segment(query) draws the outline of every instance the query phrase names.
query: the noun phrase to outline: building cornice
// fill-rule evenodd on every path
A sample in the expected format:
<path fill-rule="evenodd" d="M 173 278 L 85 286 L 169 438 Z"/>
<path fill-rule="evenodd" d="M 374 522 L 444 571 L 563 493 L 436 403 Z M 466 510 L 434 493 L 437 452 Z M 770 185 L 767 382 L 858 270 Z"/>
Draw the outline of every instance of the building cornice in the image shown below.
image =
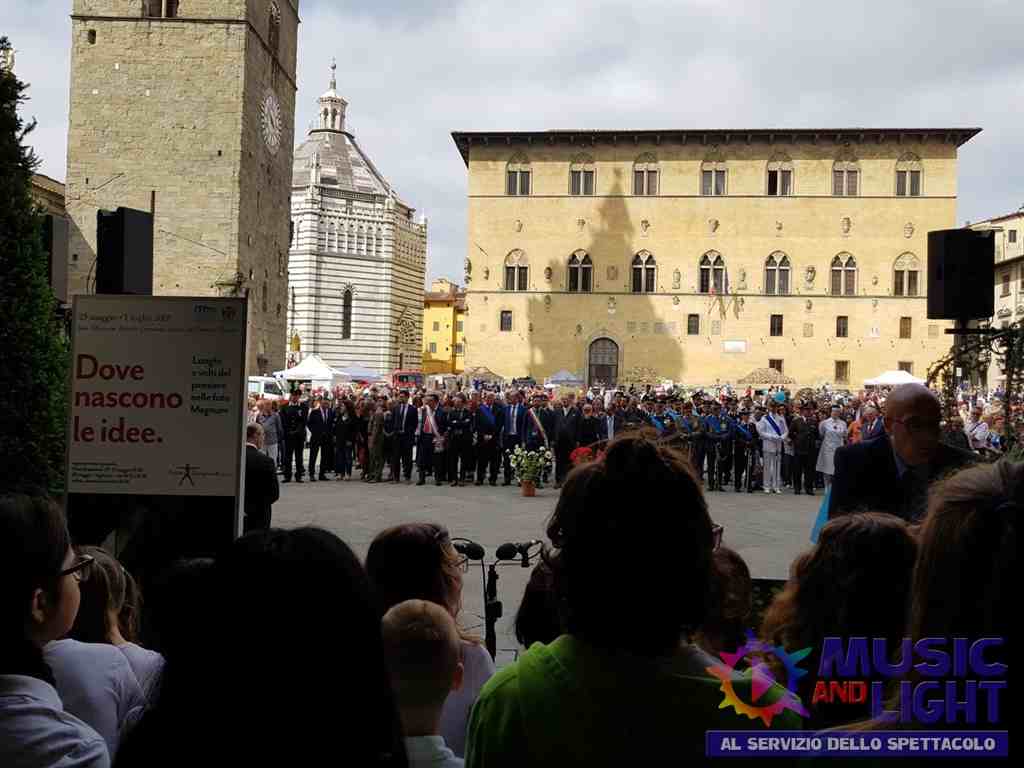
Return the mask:
<path fill-rule="evenodd" d="M 811 144 L 827 141 L 835 143 L 882 144 L 887 141 L 894 141 L 900 144 L 924 143 L 930 139 L 939 140 L 961 146 L 983 130 L 979 127 L 961 127 L 957 128 L 872 128 L 728 129 L 596 130 L 501 131 L 452 132 L 451 135 L 467 167 L 471 146 L 504 146 L 520 148 L 531 145 L 576 147 L 581 151 L 598 144 L 685 144 L 692 142 L 701 145 L 751 144 L 755 141 L 770 144 L 788 142 L 794 144 L 801 140 Z"/>
<path fill-rule="evenodd" d="M 72 14 L 71 18 L 75 21 L 112 21 L 154 24 L 166 24 L 187 23 L 225 25 L 246 26 L 250 33 L 254 35 L 271 58 L 292 87 L 293 91 L 297 91 L 297 85 L 294 79 L 281 64 L 277 55 L 271 49 L 269 45 L 260 33 L 248 19 L 228 18 L 198 18 L 178 17 L 166 18 L 123 16 L 114 16 L 83 14 Z"/>

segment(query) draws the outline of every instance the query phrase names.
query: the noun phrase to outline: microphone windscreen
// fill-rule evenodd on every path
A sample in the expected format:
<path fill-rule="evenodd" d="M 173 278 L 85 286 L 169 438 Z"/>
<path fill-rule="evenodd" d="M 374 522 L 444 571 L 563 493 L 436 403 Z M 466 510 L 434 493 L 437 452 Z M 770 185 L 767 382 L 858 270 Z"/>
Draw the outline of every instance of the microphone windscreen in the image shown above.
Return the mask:
<path fill-rule="evenodd" d="M 481 545 L 471 541 L 465 542 L 455 542 L 453 545 L 456 551 L 470 559 L 475 561 L 484 559 L 485 551 Z"/>
<path fill-rule="evenodd" d="M 497 548 L 496 555 L 497 559 L 502 560 L 508 560 L 515 559 L 518 555 L 518 548 L 516 544 L 512 543 L 506 543 L 501 545 Z"/>

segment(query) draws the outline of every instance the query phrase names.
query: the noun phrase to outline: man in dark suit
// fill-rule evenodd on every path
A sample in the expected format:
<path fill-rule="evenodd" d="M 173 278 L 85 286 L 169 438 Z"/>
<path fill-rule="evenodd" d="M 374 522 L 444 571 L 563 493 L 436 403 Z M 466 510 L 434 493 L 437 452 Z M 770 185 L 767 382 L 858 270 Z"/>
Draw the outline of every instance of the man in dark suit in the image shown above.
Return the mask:
<path fill-rule="evenodd" d="M 271 523 L 271 506 L 279 497 L 279 487 L 275 462 L 271 458 L 262 452 L 263 440 L 263 427 L 257 423 L 249 423 L 246 430 L 246 458 L 243 533 L 247 533 L 252 530 L 265 529 L 269 528 Z"/>
<path fill-rule="evenodd" d="M 425 485 L 427 473 L 432 470 L 436 486 L 440 486 L 446 474 L 445 467 L 446 455 L 444 451 L 444 435 L 447 425 L 444 410 L 439 407 L 437 395 L 431 394 L 426 396 L 424 404 L 418 411 L 417 442 L 417 453 L 418 485 Z"/>
<path fill-rule="evenodd" d="M 601 440 L 610 441 L 619 434 L 626 428 L 626 424 L 624 416 L 616 402 L 612 401 L 603 415 L 599 417 L 599 437 Z"/>
<path fill-rule="evenodd" d="M 835 455 L 835 467 L 828 513 L 830 519 L 846 513 L 861 510 L 889 512 L 911 522 L 919 522 L 926 510 L 928 488 L 931 483 L 975 461 L 973 454 L 940 442 L 941 405 L 935 395 L 922 384 L 906 384 L 895 388 L 886 401 L 884 433 L 874 439 L 838 449 Z"/>
<path fill-rule="evenodd" d="M 333 438 L 335 414 L 326 401 L 317 399 L 307 418 L 307 424 L 310 434 L 310 445 L 308 471 L 311 483 L 317 479 L 326 480 L 326 472 L 333 462 Z M 314 472 L 318 453 L 320 457 L 319 475 Z"/>
<path fill-rule="evenodd" d="M 555 487 L 560 488 L 571 467 L 570 453 L 579 445 L 579 435 L 581 419 L 581 414 L 575 403 L 575 395 L 568 394 L 563 397 L 561 405 L 555 409 L 555 438 L 556 480 Z"/>
<path fill-rule="evenodd" d="M 505 410 L 500 449 L 503 455 L 504 475 L 503 486 L 511 485 L 512 470 L 509 458 L 509 452 L 514 450 L 516 446 L 523 444 L 526 430 L 526 420 L 528 407 L 524 404 L 519 402 L 519 394 L 512 390 L 508 396 L 508 401 Z"/>
<path fill-rule="evenodd" d="M 807 495 L 814 495 L 819 432 L 818 423 L 814 416 L 813 404 L 806 400 L 801 407 L 802 413 L 794 416 L 789 426 L 789 438 L 792 443 L 794 453 L 792 467 L 792 482 L 794 493 L 798 495 L 805 491 Z"/>
<path fill-rule="evenodd" d="M 483 485 L 485 474 L 488 474 L 490 485 L 494 486 L 497 482 L 499 445 L 503 426 L 502 420 L 503 414 L 495 405 L 493 393 L 486 392 L 482 403 L 478 405 L 474 413 L 474 429 L 476 436 L 476 486 Z"/>
<path fill-rule="evenodd" d="M 303 459 L 303 454 L 306 438 L 306 424 L 308 412 L 308 408 L 304 403 L 300 403 L 300 391 L 293 391 L 291 395 L 291 401 L 282 411 L 282 421 L 286 437 L 286 452 L 284 460 L 284 482 L 291 482 L 294 467 L 296 482 L 301 483 L 304 474 Z"/>
<path fill-rule="evenodd" d="M 416 408 L 409 403 L 409 392 L 402 390 L 398 396 L 398 403 L 393 407 L 391 423 L 393 432 L 391 462 L 391 477 L 394 482 L 399 482 L 400 476 L 404 475 L 406 482 L 411 482 L 413 451 L 418 425 L 418 416 Z"/>

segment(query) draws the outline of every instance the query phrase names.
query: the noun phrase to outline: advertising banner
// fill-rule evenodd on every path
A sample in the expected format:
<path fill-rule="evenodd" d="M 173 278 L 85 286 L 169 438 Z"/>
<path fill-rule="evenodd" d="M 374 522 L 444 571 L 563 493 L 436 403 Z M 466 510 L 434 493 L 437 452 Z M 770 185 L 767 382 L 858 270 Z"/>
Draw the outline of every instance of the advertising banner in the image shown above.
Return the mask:
<path fill-rule="evenodd" d="M 104 494 L 134 494 L 238 497 L 241 485 L 246 403 L 246 300 L 242 298 L 208 298 L 114 295 L 86 295 L 73 298 L 73 351 L 70 392 L 67 486 L 69 493 Z"/>

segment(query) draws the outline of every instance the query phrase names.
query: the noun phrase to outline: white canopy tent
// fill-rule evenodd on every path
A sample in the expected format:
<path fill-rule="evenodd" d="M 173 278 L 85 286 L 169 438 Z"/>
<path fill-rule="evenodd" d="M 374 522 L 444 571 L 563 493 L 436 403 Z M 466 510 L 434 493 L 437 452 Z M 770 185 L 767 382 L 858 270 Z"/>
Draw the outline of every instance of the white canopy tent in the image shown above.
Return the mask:
<path fill-rule="evenodd" d="M 348 374 L 328 365 L 317 354 L 310 354 L 297 365 L 285 370 L 274 372 L 275 377 L 293 381 L 310 381 L 315 384 L 330 385 L 347 382 L 351 380 Z"/>
<path fill-rule="evenodd" d="M 916 377 L 906 371 L 900 370 L 882 372 L 877 378 L 865 380 L 864 384 L 867 386 L 896 386 L 911 383 L 924 384 L 924 380 Z"/>

